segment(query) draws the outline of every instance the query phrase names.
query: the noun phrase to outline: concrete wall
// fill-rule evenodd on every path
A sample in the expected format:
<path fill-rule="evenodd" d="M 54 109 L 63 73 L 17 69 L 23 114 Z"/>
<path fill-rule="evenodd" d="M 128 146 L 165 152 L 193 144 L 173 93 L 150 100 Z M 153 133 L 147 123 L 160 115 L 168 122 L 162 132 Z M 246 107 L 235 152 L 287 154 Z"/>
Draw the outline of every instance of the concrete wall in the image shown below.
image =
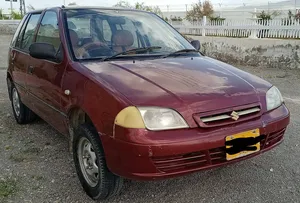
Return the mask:
<path fill-rule="evenodd" d="M 19 21 L 1 20 L 0 21 L 0 69 L 3 69 L 7 67 L 8 50 L 11 39 L 19 23 Z"/>
<path fill-rule="evenodd" d="M 0 35 L 10 35 L 14 34 L 15 30 L 16 30 L 18 25 L 20 21 L 18 20 L 0 20 Z"/>
<path fill-rule="evenodd" d="M 3 69 L 7 67 L 8 52 L 9 46 L 12 36 L 13 35 L 1 35 L 0 33 L 0 69 Z"/>
<path fill-rule="evenodd" d="M 202 51 L 208 56 L 221 60 L 230 64 L 253 66 L 267 67 L 274 68 L 300 68 L 300 40 L 291 40 L 269 39 L 259 39 L 237 38 L 213 37 L 189 36 L 188 37 L 199 40 L 202 45 Z"/>

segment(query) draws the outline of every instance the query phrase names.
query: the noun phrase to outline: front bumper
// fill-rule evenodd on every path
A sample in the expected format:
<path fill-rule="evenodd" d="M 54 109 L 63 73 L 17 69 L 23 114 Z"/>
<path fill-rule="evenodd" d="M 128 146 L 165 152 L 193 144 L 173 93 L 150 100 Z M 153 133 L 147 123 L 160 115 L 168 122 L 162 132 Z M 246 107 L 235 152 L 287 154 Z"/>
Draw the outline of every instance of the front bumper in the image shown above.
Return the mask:
<path fill-rule="evenodd" d="M 209 169 L 232 163 L 253 157 L 271 149 L 280 144 L 283 140 L 284 133 L 289 123 L 289 110 L 284 105 L 272 111 L 262 115 L 259 119 L 249 121 L 233 126 L 233 125 L 216 129 L 203 129 L 199 128 L 154 132 L 149 131 L 142 129 L 125 129 L 116 125 L 115 134 L 119 135 L 117 139 L 107 136 L 103 136 L 102 140 L 106 155 L 107 164 L 110 170 L 117 175 L 131 179 L 144 180 L 149 180 L 160 179 L 178 176 L 205 169 Z M 265 136 L 261 143 L 261 151 L 244 157 L 229 161 L 226 160 L 225 143 L 225 137 L 231 135 L 250 130 L 259 128 L 261 135 Z"/>

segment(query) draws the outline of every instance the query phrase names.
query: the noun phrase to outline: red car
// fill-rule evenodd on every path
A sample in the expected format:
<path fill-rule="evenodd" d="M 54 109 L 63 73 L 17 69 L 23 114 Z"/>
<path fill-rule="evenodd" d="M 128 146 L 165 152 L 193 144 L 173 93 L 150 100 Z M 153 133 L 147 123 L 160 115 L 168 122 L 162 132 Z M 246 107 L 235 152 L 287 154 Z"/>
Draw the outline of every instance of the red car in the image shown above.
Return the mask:
<path fill-rule="evenodd" d="M 226 64 L 203 55 L 200 51 L 200 41 L 189 42 L 162 19 L 155 14 L 141 11 L 103 8 L 67 8 L 61 7 L 28 13 L 21 22 L 11 43 L 9 54 L 9 67 L 7 73 L 8 90 L 16 120 L 20 124 L 25 124 L 35 120 L 36 114 L 64 135 L 69 137 L 75 164 L 80 181 L 87 194 L 94 199 L 106 199 L 120 192 L 124 178 L 143 180 L 150 180 L 174 177 L 205 169 L 216 167 L 250 158 L 278 146 L 283 140 L 284 133 L 289 123 L 289 112 L 278 89 L 264 80 Z"/>

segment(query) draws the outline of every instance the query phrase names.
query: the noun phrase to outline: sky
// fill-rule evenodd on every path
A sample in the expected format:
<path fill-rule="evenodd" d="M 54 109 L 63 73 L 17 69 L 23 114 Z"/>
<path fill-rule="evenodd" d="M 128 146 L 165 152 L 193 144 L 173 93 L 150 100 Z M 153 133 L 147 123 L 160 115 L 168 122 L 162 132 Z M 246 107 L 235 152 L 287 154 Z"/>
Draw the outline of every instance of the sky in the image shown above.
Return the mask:
<path fill-rule="evenodd" d="M 64 4 L 64 1 L 66 2 L 66 5 L 71 2 L 75 2 L 79 5 L 86 6 L 105 6 L 103 7 L 111 6 L 117 3 L 120 0 L 83 0 L 85 1 L 80 0 L 25 0 L 26 4 L 27 5 L 31 4 L 34 8 L 38 9 L 47 7 L 60 6 Z M 133 4 L 136 2 L 143 2 L 148 5 L 158 5 L 164 8 L 168 7 L 165 5 L 170 5 L 170 7 L 174 9 L 177 8 L 185 10 L 185 4 L 191 4 L 197 2 L 197 0 L 129 0 L 127 1 Z M 283 0 L 210 0 L 214 5 L 219 6 L 220 4 L 224 7 L 229 7 L 227 6 L 234 7 L 243 6 L 243 3 L 247 5 L 256 4 L 267 4 L 267 2 L 277 2 Z M 8 11 L 8 8 L 10 8 L 10 2 L 4 0 L 0 0 L 0 8 L 4 9 L 4 11 Z M 19 2 L 15 2 L 17 3 L 13 3 L 13 8 L 18 11 L 19 7 Z"/>

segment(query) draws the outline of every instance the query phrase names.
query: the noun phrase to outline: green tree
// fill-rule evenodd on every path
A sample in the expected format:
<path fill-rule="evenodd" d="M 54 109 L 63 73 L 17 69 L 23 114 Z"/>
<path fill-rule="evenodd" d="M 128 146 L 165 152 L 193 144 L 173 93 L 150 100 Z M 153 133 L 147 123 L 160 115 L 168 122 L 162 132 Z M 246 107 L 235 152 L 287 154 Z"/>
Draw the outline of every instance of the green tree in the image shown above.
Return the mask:
<path fill-rule="evenodd" d="M 262 20 L 272 20 L 272 18 L 271 14 L 267 13 L 264 11 L 263 11 L 256 16 Z"/>
<path fill-rule="evenodd" d="M 115 5 L 114 5 L 115 7 L 130 8 L 134 9 L 147 11 L 155 13 L 158 15 L 162 16 L 162 14 L 161 9 L 157 6 L 147 6 L 144 2 L 140 3 L 139 2 L 135 3 L 135 5 L 133 6 L 127 1 L 122 0 L 120 1 Z"/>
<path fill-rule="evenodd" d="M 288 20 L 293 20 L 291 19 L 300 20 L 300 13 L 298 12 L 297 14 L 293 14 L 291 10 L 289 10 L 288 13 Z"/>
<path fill-rule="evenodd" d="M 293 17 L 294 16 L 291 10 L 289 10 L 288 13 L 288 18 L 290 21 Z"/>
<path fill-rule="evenodd" d="M 5 19 L 9 19 L 9 17 L 4 15 L 3 12 L 2 8 L 1 10 L 0 8 L 0 21 L 2 19 L 7 20 Z"/>
<path fill-rule="evenodd" d="M 300 20 L 300 13 L 295 14 L 294 15 L 290 9 L 288 12 L 288 16 L 286 18 L 282 19 L 282 25 L 291 25 L 293 24 L 292 20 L 294 19 L 296 20 Z"/>
<path fill-rule="evenodd" d="M 173 21 L 181 21 L 184 20 L 180 17 L 177 17 L 175 16 L 170 19 Z"/>
<path fill-rule="evenodd" d="M 208 18 L 212 21 L 225 21 L 226 19 L 227 18 L 222 18 L 219 16 L 215 17 L 217 16 L 212 16 Z"/>
<path fill-rule="evenodd" d="M 17 19 L 15 20 L 19 19 L 22 19 L 23 17 L 21 14 L 21 13 L 13 11 L 12 14 L 12 19 Z"/>
<path fill-rule="evenodd" d="M 202 20 L 203 16 L 211 17 L 212 16 L 214 12 L 213 7 L 210 1 L 206 0 L 205 0 L 203 4 L 199 1 L 199 3 L 193 4 L 191 10 L 187 11 L 186 18 L 188 21 L 193 22 Z"/>
<path fill-rule="evenodd" d="M 281 13 L 278 11 L 274 11 L 270 13 L 269 12 L 265 12 L 264 9 L 262 12 L 257 15 L 257 17 L 263 20 L 271 20 L 276 17 L 280 15 Z"/>
<path fill-rule="evenodd" d="M 163 16 L 163 14 L 160 8 L 158 7 L 160 6 L 152 6 L 151 11 L 152 12 L 160 16 Z"/>
<path fill-rule="evenodd" d="M 114 7 L 129 8 L 133 8 L 131 4 L 130 6 L 130 3 L 128 1 L 123 0 L 119 1 L 115 6 L 114 4 Z"/>
<path fill-rule="evenodd" d="M 143 1 L 142 3 L 136 2 L 134 7 L 136 8 L 134 9 L 140 10 L 144 10 L 148 11 L 149 7 L 145 6 L 145 4 Z"/>

